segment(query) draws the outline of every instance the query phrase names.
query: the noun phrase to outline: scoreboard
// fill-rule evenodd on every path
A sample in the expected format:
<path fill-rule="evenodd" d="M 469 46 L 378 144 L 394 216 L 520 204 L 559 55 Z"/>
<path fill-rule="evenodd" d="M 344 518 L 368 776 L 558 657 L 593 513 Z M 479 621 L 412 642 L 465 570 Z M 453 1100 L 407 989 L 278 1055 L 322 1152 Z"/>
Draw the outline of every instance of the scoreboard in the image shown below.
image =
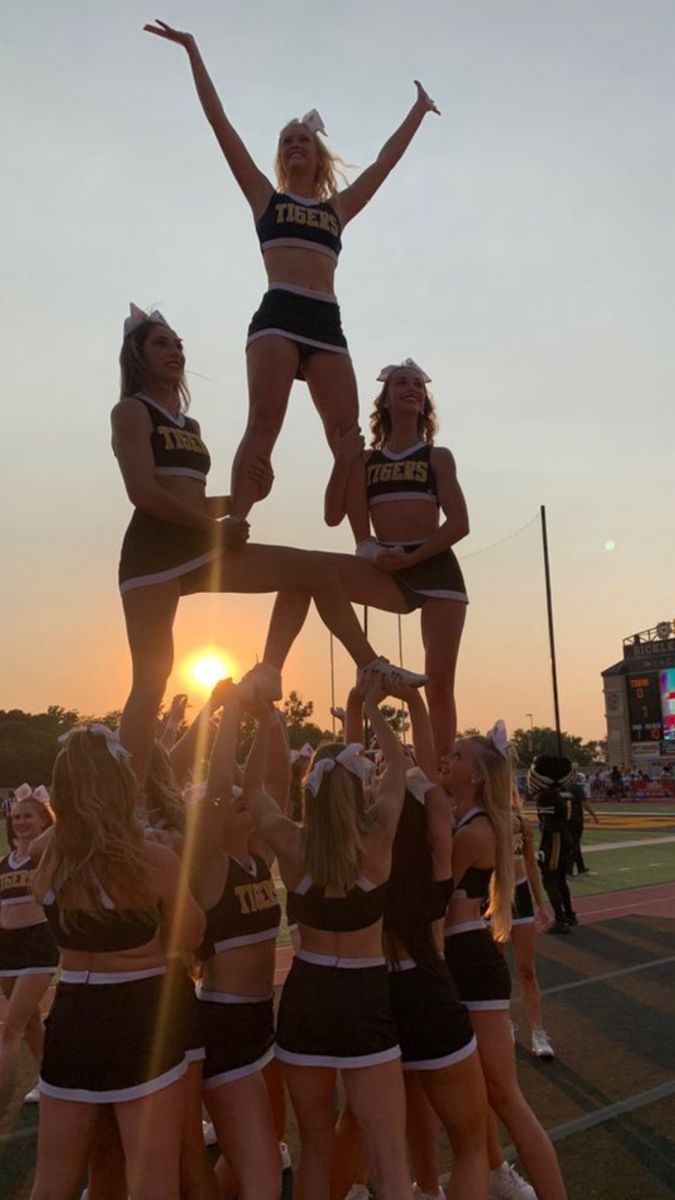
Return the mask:
<path fill-rule="evenodd" d="M 631 728 L 631 742 L 636 743 L 653 743 L 657 748 L 663 737 L 662 701 L 659 670 L 648 670 L 639 674 L 629 675 L 627 680 L 629 716 Z"/>

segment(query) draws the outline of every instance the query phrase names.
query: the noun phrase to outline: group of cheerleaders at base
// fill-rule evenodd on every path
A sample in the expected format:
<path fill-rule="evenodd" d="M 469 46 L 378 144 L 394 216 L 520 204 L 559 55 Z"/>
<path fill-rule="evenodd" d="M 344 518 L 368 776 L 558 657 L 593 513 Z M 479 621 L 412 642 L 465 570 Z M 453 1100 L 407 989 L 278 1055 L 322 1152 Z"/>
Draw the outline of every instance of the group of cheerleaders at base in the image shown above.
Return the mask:
<path fill-rule="evenodd" d="M 20 855 L 35 907 L 60 947 L 60 976 L 47 1026 L 41 1070 L 38 1157 L 33 1200 L 70 1200 L 88 1168 L 90 1200 L 279 1197 L 281 1186 L 279 1147 L 285 1123 L 282 1075 L 293 1105 L 301 1141 L 293 1192 L 301 1200 L 342 1200 L 366 1195 L 369 1177 L 380 1200 L 441 1195 L 435 1136 L 440 1121 L 454 1151 L 448 1197 L 483 1200 L 511 1181 L 523 1197 L 536 1194 L 504 1164 L 491 1111 L 505 1124 L 540 1200 L 556 1200 L 566 1195 L 552 1145 L 519 1091 L 508 1012 L 509 974 L 495 939 L 508 937 L 514 880 L 511 771 L 500 731 L 459 741 L 437 770 L 430 721 L 419 692 L 392 679 L 392 691 L 410 707 L 415 765 L 378 709 L 386 690 L 376 672 L 365 671 L 348 697 L 345 742 L 318 747 L 304 782 L 304 824 L 286 817 L 291 761 L 282 720 L 251 680 L 220 685 L 217 696 L 170 753 L 155 743 L 143 797 L 119 740 L 100 725 L 69 732 L 55 764 L 51 794 L 56 823 L 34 840 L 51 815 L 48 806 L 27 798 L 13 810 Z M 280 909 L 270 869 L 274 857 L 287 893 L 287 919 L 296 929 L 296 951 L 274 1024 L 274 964 Z M 185 808 L 174 769 L 183 772 L 214 708 L 222 709 L 205 786 Z M 258 730 L 242 775 L 234 759 L 242 713 L 255 715 Z M 383 769 L 376 780 L 358 742 L 365 712 L 382 753 Z M 222 1156 L 213 1173 L 207 1168 L 202 1139 L 202 1100 L 214 1124 Z M 339 1072 L 344 1105 L 336 1124 L 335 1089 Z M 185 963 L 199 963 L 197 995 Z M 40 807 L 46 815 L 30 826 L 24 814 Z M 151 824 L 143 831 L 138 815 L 141 802 Z M 480 917 L 486 901 L 492 934 Z M 412 1192 L 408 1154 L 418 1181 Z"/>

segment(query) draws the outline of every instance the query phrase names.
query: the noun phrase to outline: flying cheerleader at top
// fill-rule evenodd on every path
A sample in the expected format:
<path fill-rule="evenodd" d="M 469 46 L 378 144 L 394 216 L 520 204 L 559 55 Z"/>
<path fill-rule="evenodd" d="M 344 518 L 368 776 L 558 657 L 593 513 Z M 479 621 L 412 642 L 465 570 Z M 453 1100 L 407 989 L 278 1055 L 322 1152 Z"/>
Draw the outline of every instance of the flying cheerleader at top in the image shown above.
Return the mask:
<path fill-rule="evenodd" d="M 201 105 L 235 178 L 251 208 L 268 278 L 268 289 L 249 327 L 247 345 L 249 416 L 246 431 L 233 464 L 229 521 L 243 521 L 255 502 L 265 498 L 271 487 L 271 472 L 263 483 L 251 473 L 251 464 L 267 467 L 283 422 L 293 379 L 305 379 L 334 453 L 340 436 L 358 424 L 357 385 L 332 285 L 344 228 L 368 203 L 405 152 L 426 114 L 439 111 L 417 80 L 417 98 L 403 122 L 353 184 L 338 192 L 341 161 L 318 135 L 325 133 L 322 119 L 315 110 L 284 125 L 279 134 L 276 161 L 277 187 L 260 171 L 225 114 L 193 36 L 159 21 L 144 30 L 183 46 L 187 51 Z M 364 498 L 356 496 L 347 509 L 358 542 L 368 535 Z"/>

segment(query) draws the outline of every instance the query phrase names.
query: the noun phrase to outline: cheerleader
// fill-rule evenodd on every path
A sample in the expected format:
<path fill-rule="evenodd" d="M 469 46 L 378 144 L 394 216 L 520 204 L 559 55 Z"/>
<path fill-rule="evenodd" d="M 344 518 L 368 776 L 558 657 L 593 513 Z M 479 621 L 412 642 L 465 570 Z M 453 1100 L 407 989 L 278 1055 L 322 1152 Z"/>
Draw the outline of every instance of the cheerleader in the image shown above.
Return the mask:
<path fill-rule="evenodd" d="M 421 697 L 410 689 L 396 689 L 396 694 L 407 704 L 411 719 L 415 765 L 407 770 L 405 802 L 394 842 L 391 873 L 384 918 L 384 946 L 389 976 L 390 1002 L 399 1037 L 407 1098 L 409 1151 L 422 1186 L 414 1184 L 414 1196 L 422 1199 L 444 1197 L 437 1174 L 430 1188 L 430 1165 L 424 1126 L 428 1104 L 446 1131 L 453 1153 L 453 1169 L 448 1200 L 483 1200 L 488 1190 L 488 1166 L 486 1136 L 487 1104 L 484 1080 L 469 1014 L 461 1002 L 442 955 L 443 921 L 452 889 L 452 824 L 449 795 L 438 785 L 434 744 L 429 718 Z M 350 697 L 348 718 L 353 711 Z"/>
<path fill-rule="evenodd" d="M 192 887 L 206 914 L 206 933 L 198 952 L 204 968 L 198 991 L 205 1040 L 204 1099 L 224 1157 L 233 1175 L 239 1200 L 280 1196 L 281 1180 L 279 1141 L 263 1070 L 273 1059 L 274 1034 L 273 993 L 276 942 L 281 912 L 270 870 L 272 856 L 256 834 L 246 805 L 252 777 L 258 766 L 255 749 L 244 773 L 244 790 L 233 786 L 233 769 L 241 700 L 251 696 L 250 684 L 226 688 L 220 725 L 212 751 L 205 797 L 196 804 L 188 837 Z M 286 744 L 277 722 L 278 740 Z"/>
<path fill-rule="evenodd" d="M 357 596 L 360 602 L 403 613 L 419 609 L 428 681 L 426 691 L 438 760 L 452 748 L 456 729 L 454 686 L 457 659 L 468 599 L 462 574 L 453 547 L 470 532 L 467 511 L 451 451 L 435 444 L 437 420 L 433 399 L 427 389 L 430 377 L 409 358 L 403 364 L 384 367 L 377 378 L 383 384 L 371 414 L 372 450 L 361 454 L 354 438 L 343 438 L 325 497 L 325 514 L 328 525 L 337 525 L 344 516 L 347 496 L 357 490 L 365 493 L 375 537 L 364 539 L 357 547 L 357 555 L 371 559 L 379 570 L 374 579 L 363 578 L 368 590 Z M 357 563 L 353 564 L 354 577 L 359 578 Z"/>
<path fill-rule="evenodd" d="M 406 117 L 372 163 L 352 185 L 338 191 L 340 161 L 319 136 L 326 131 L 316 110 L 287 123 L 279 133 L 276 163 L 277 189 L 258 168 L 225 114 L 193 36 L 158 21 L 144 29 L 186 48 L 199 100 L 229 166 L 252 211 L 269 286 L 247 332 L 247 362 L 249 393 L 249 422 L 233 466 L 231 514 L 237 518 L 245 517 L 254 503 L 269 493 L 272 475 L 262 488 L 251 475 L 251 465 L 268 464 L 283 422 L 294 377 L 306 380 L 330 445 L 334 452 L 339 437 L 359 423 L 356 381 L 333 288 L 343 228 L 365 207 L 401 158 L 428 112 L 439 112 L 418 81 L 416 100 Z M 350 515 L 357 540 L 367 536 L 367 520 L 362 497 Z"/>
<path fill-rule="evenodd" d="M 380 687 L 366 696 L 365 711 L 388 760 L 373 807 L 365 813 L 363 783 L 368 770 L 359 745 L 326 744 L 316 751 L 305 785 L 305 825 L 303 831 L 286 817 L 272 798 L 263 791 L 261 771 L 257 790 L 250 793 L 249 806 L 260 833 L 276 852 L 282 877 L 289 893 L 289 915 L 299 923 L 301 945 L 284 986 L 278 1015 L 276 1053 L 281 1062 L 299 1126 L 301 1147 L 296 1179 L 298 1200 L 329 1200 L 331 1159 L 335 1135 L 333 1101 L 336 1070 L 341 1070 L 347 1099 L 364 1136 L 371 1175 L 381 1200 L 410 1200 L 410 1183 L 405 1154 L 405 1100 L 396 1030 L 390 1011 L 385 961 L 382 955 L 382 925 L 393 841 L 403 802 L 407 760 L 404 751 L 379 711 Z M 262 754 L 273 716 L 261 712 L 259 741 Z"/>
<path fill-rule="evenodd" d="M 120 738 L 132 754 L 134 770 L 142 786 L 147 776 L 155 719 L 173 663 L 173 624 L 180 596 L 200 592 L 285 592 L 276 603 L 262 661 L 254 670 L 257 687 L 271 699 L 281 698 L 281 666 L 304 621 L 311 595 L 330 630 L 341 640 L 358 665 L 387 676 L 395 668 L 375 655 L 349 603 L 340 575 L 343 566 L 353 561 L 347 556 L 329 555 L 273 546 L 242 545 L 247 535 L 242 524 L 239 549 L 234 550 L 230 532 L 223 531 L 220 519 L 228 511 L 229 498 L 205 496 L 205 484 L 211 461 L 196 421 L 185 413 L 189 398 L 184 379 L 185 358 L 181 340 L 159 313 L 147 314 L 133 306 L 125 325 L 121 355 L 121 399 L 112 412 L 113 446 L 134 511 L 122 544 L 119 578 L 133 668 L 132 688 L 121 717 Z M 405 682 L 420 686 L 426 677 L 396 668 L 396 674 Z M 379 575 L 368 563 L 359 563 L 367 575 Z"/>
<path fill-rule="evenodd" d="M 517 1078 L 514 1048 L 509 1016 L 511 984 L 507 963 L 498 945 L 509 938 L 513 889 L 512 781 L 505 728 L 500 721 L 487 737 L 461 739 L 442 763 L 441 780 L 454 802 L 456 823 L 452 859 L 455 887 L 447 910 L 445 948 L 446 959 L 462 1000 L 468 1009 L 477 1039 L 490 1107 L 508 1131 L 531 1181 L 532 1187 L 504 1162 L 497 1139 L 492 1137 L 488 1146 L 491 1161 L 490 1200 L 515 1197 L 525 1200 L 549 1200 L 564 1200 L 566 1193 L 553 1145 L 522 1095 Z M 486 901 L 490 931 L 480 915 Z"/>
<path fill-rule="evenodd" d="M 519 979 L 523 1001 L 531 1030 L 531 1049 L 534 1056 L 543 1060 L 552 1060 L 555 1056 L 549 1037 L 542 1025 L 541 995 L 537 976 L 535 944 L 537 929 L 546 930 L 552 921 L 546 904 L 534 850 L 532 828 L 523 811 L 518 794 L 513 792 L 513 832 L 515 881 L 511 928 L 511 940 L 516 970 Z"/>
<path fill-rule="evenodd" d="M 41 1063 L 44 1037 L 40 1005 L 58 963 L 58 948 L 42 908 L 33 897 L 32 884 L 36 863 L 31 857 L 29 847 L 54 821 L 47 790 L 41 786 L 35 789 L 24 783 L 17 789 L 6 822 L 10 852 L 0 860 L 0 985 L 6 999 L 5 1013 L 0 1030 L 0 1092 L 7 1082 L 22 1041 L 26 1042 L 38 1067 Z M 34 1102 L 39 1098 L 34 1088 L 25 1096 L 25 1102 Z"/>
<path fill-rule="evenodd" d="M 164 922 L 170 950 L 195 947 L 203 937 L 204 917 L 187 889 L 180 887 L 179 861 L 170 849 L 144 837 L 135 816 L 137 785 L 119 741 L 105 726 L 95 725 L 64 734 L 53 773 L 52 798 L 56 819 L 53 836 L 33 880 L 33 890 L 53 928 L 61 952 L 59 984 L 47 1023 L 40 1081 L 40 1116 L 34 1200 L 70 1200 L 84 1169 L 99 1105 L 113 1105 L 125 1158 L 130 1200 L 179 1200 L 179 1131 L 184 1109 L 184 1079 L 187 1069 L 184 1032 L 165 1019 L 162 1007 L 166 959 L 159 923 Z"/>

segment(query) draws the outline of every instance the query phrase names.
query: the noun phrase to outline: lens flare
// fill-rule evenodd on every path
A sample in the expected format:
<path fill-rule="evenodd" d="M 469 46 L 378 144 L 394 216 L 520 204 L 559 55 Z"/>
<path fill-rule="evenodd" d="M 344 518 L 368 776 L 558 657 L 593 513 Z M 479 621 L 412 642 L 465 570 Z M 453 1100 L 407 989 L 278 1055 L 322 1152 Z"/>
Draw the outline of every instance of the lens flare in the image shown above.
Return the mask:
<path fill-rule="evenodd" d="M 616 548 L 616 542 L 612 539 L 607 539 L 604 543 L 604 547 L 605 551 L 610 552 L 614 551 Z"/>
<path fill-rule="evenodd" d="M 233 658 L 215 647 L 207 647 L 198 652 L 186 661 L 183 673 L 185 677 L 193 687 L 204 693 L 208 693 L 221 678 L 235 677 L 239 674 Z"/>

